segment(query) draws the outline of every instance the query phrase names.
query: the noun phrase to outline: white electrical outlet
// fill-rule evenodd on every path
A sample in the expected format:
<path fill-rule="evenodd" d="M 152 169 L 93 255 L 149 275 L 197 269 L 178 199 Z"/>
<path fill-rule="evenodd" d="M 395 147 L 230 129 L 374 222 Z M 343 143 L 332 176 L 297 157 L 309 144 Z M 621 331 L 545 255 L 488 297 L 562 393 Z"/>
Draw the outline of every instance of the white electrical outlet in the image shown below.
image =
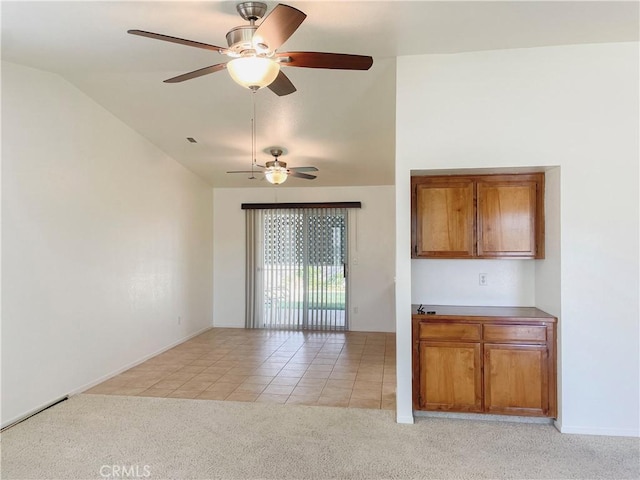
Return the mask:
<path fill-rule="evenodd" d="M 488 284 L 488 275 L 485 273 L 480 273 L 479 276 L 479 285 L 482 286 L 487 286 Z"/>
<path fill-rule="evenodd" d="M 182 322 L 182 317 L 180 316 L 178 316 L 178 324 L 180 325 Z"/>
<path fill-rule="evenodd" d="M 354 314 L 358 314 L 359 310 L 357 306 L 354 306 L 353 308 L 353 312 Z"/>

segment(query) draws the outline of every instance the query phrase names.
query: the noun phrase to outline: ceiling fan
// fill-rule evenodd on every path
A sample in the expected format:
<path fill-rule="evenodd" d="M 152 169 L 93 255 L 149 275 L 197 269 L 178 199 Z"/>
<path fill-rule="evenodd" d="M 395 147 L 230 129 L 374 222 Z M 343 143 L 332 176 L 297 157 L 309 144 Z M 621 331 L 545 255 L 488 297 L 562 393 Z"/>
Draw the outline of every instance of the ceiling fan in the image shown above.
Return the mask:
<path fill-rule="evenodd" d="M 236 173 L 251 174 L 250 179 L 255 179 L 255 173 L 254 166 L 264 169 L 264 175 L 266 180 L 271 183 L 276 185 L 284 183 L 289 176 L 311 180 L 318 178 L 314 175 L 308 174 L 303 172 L 315 172 L 319 170 L 314 166 L 298 167 L 293 167 L 287 168 L 287 164 L 278 158 L 285 152 L 280 148 L 274 147 L 269 150 L 270 154 L 274 157 L 274 160 L 266 162 L 265 166 L 256 164 L 252 164 L 252 170 L 248 171 L 229 171 L 226 173 Z"/>
<path fill-rule="evenodd" d="M 370 56 L 318 52 L 277 52 L 278 48 L 294 33 L 307 16 L 298 9 L 279 3 L 264 19 L 258 26 L 254 23 L 265 15 L 267 8 L 265 3 L 249 1 L 238 4 L 237 11 L 243 19 L 249 21 L 249 25 L 244 25 L 233 28 L 226 35 L 228 48 L 141 30 L 128 30 L 128 33 L 141 36 L 214 51 L 232 58 L 229 62 L 215 64 L 165 80 L 166 83 L 177 83 L 227 69 L 234 80 L 241 85 L 254 91 L 266 86 L 277 95 L 282 96 L 295 92 L 296 88 L 285 74 L 280 70 L 280 66 L 331 69 L 356 70 L 367 70 L 372 66 L 373 60 Z"/>

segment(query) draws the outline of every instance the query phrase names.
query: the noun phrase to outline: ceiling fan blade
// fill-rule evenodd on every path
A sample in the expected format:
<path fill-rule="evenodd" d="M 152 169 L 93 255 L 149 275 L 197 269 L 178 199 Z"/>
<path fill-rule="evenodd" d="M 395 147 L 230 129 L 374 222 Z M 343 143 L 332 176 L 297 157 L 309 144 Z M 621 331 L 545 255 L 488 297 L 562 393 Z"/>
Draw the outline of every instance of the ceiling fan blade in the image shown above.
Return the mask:
<path fill-rule="evenodd" d="M 222 70 L 226 68 L 226 62 L 206 67 L 165 80 L 163 81 L 166 83 L 176 83 L 195 78 L 212 73 Z"/>
<path fill-rule="evenodd" d="M 283 58 L 280 65 L 287 66 L 313 68 L 354 70 L 367 70 L 373 65 L 373 58 L 369 56 L 333 53 L 311 52 L 283 52 L 275 54 L 278 58 Z"/>
<path fill-rule="evenodd" d="M 217 46 L 195 41 L 180 38 L 156 33 L 141 30 L 137 30 L 128 30 L 127 33 L 131 34 L 175 43 L 204 49 L 211 50 L 218 52 L 225 49 Z"/>
<path fill-rule="evenodd" d="M 289 174 L 290 176 L 300 178 L 311 180 L 318 178 L 314 175 L 312 175 L 295 171 L 290 171 Z"/>
<path fill-rule="evenodd" d="M 307 15 L 295 8 L 282 4 L 278 4 L 264 19 L 255 32 L 253 38 L 254 43 L 261 43 L 267 45 L 270 50 L 274 51 L 282 45 L 296 30 L 304 20 Z"/>
<path fill-rule="evenodd" d="M 288 170 L 300 172 L 319 171 L 318 170 L 316 167 L 311 166 L 307 166 L 305 167 L 292 167 Z"/>
<path fill-rule="evenodd" d="M 296 91 L 296 87 L 292 83 L 288 77 L 281 71 L 278 74 L 278 75 L 274 81 L 270 84 L 268 86 L 269 89 L 279 96 L 283 96 L 288 95 Z"/>

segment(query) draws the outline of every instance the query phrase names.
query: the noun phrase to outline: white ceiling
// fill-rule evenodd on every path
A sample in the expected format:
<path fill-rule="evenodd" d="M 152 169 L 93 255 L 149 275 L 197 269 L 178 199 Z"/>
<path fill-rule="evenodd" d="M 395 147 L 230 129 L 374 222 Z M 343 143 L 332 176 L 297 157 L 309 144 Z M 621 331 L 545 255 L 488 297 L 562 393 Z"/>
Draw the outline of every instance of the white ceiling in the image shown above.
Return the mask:
<path fill-rule="evenodd" d="M 256 94 L 258 164 L 270 160 L 265 150 L 272 146 L 283 146 L 288 153 L 282 158 L 291 166 L 315 165 L 320 170 L 315 181 L 291 178 L 282 186 L 379 185 L 393 183 L 395 144 L 395 57 L 402 55 L 445 53 L 569 44 L 638 41 L 638 2 L 567 2 L 397 1 L 375 2 L 351 1 L 293 1 L 284 2 L 305 12 L 308 18 L 279 50 L 348 53 L 374 56 L 374 66 L 366 72 L 289 68 L 285 71 L 299 91 L 281 98 L 264 88 Z M 129 35 L 127 29 L 141 29 L 226 47 L 225 32 L 246 22 L 235 11 L 236 2 L 144 1 L 2 2 L 2 59 L 58 73 L 178 161 L 216 187 L 266 186 L 266 182 L 247 179 L 246 175 L 224 173 L 228 170 L 246 170 L 251 164 L 251 93 L 234 83 L 225 71 L 176 84 L 164 84 L 164 79 L 226 60 L 215 52 Z M 185 137 L 194 137 L 199 143 L 191 145 Z M 270 11 L 278 2 L 266 2 Z"/>

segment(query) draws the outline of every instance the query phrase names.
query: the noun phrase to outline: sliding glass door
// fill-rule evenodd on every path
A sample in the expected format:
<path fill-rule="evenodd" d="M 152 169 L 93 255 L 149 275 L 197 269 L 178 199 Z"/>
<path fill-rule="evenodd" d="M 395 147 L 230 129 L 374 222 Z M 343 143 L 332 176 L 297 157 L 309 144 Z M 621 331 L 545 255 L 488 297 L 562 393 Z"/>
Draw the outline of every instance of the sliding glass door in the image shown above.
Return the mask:
<path fill-rule="evenodd" d="M 254 296 L 252 300 L 254 317 L 252 326 L 264 328 L 283 328 L 325 330 L 342 330 L 348 328 L 347 315 L 347 210 L 338 208 L 306 208 L 302 209 L 262 210 L 254 212 L 255 239 L 252 243 L 256 249 L 252 284 Z"/>

